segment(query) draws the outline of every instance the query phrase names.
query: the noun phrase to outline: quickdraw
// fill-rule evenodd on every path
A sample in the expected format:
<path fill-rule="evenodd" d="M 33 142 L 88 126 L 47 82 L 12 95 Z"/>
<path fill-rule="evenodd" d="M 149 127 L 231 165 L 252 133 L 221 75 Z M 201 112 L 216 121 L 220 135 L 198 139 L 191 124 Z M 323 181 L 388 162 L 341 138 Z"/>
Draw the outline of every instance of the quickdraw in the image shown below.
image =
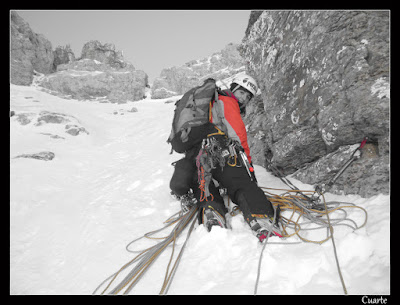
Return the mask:
<path fill-rule="evenodd" d="M 210 166 L 209 161 L 209 159 L 207 151 L 202 147 L 199 152 L 198 156 L 196 158 L 196 163 L 198 170 L 198 175 L 199 189 L 201 190 L 201 194 L 200 199 L 201 202 L 205 200 L 208 201 L 208 197 L 211 196 L 211 200 L 214 200 L 214 196 L 210 193 L 209 188 L 209 182 L 210 184 L 212 178 L 211 175 L 212 163 Z"/>
<path fill-rule="evenodd" d="M 218 132 L 217 133 L 209 134 L 207 138 L 203 139 L 201 148 L 196 158 L 196 163 L 198 170 L 198 180 L 201 193 L 200 201 L 209 200 L 210 195 L 213 201 L 213 197 L 209 190 L 209 184 L 212 179 L 211 171 L 218 166 L 222 168 L 227 164 L 233 167 L 240 167 L 246 161 L 238 162 L 238 152 L 241 159 L 244 159 L 239 154 L 243 152 L 240 149 L 240 145 L 235 141 L 228 139 L 222 131 L 217 128 Z"/>

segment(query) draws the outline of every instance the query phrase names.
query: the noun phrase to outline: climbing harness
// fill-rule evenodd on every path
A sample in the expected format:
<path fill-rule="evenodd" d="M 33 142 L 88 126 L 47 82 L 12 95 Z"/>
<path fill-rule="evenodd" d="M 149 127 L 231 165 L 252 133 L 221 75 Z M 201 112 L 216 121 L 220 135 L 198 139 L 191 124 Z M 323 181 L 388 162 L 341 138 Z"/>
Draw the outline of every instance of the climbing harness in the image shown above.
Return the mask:
<path fill-rule="evenodd" d="M 209 190 L 209 185 L 212 179 L 211 170 L 215 168 L 217 164 L 222 167 L 226 164 L 223 156 L 222 158 L 222 146 L 221 141 L 225 141 L 224 133 L 219 129 L 217 127 L 218 131 L 217 133 L 210 134 L 207 138 L 203 139 L 201 148 L 196 158 L 196 165 L 198 169 L 198 177 L 199 187 L 201 191 L 200 202 L 204 201 L 204 200 L 208 201 L 208 197 L 211 196 L 211 200 L 215 200 L 213 196 Z M 218 138 L 221 140 L 219 142 L 214 135 L 218 135 L 222 136 Z"/>
<path fill-rule="evenodd" d="M 227 164 L 233 167 L 237 166 L 238 167 L 243 166 L 240 164 L 245 164 L 246 159 L 248 164 L 247 157 L 243 156 L 244 152 L 240 150 L 241 146 L 238 142 L 227 138 L 225 134 L 221 130 L 216 127 L 218 132 L 209 134 L 207 138 L 203 139 L 202 144 L 196 159 L 196 165 L 198 169 L 198 180 L 201 193 L 200 202 L 206 200 L 206 202 L 211 195 L 211 200 L 213 200 L 213 196 L 209 191 L 209 184 L 212 179 L 211 171 L 219 165 L 222 169 Z M 238 154 L 243 161 L 238 162 Z"/>

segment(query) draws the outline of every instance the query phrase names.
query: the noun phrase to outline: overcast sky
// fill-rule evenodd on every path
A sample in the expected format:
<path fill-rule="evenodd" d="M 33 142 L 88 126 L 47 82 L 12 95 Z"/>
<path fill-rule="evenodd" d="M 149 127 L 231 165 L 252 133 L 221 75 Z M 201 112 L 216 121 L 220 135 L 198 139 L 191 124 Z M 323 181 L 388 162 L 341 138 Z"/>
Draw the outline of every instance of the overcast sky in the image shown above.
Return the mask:
<path fill-rule="evenodd" d="M 181 11 L 171 10 L 99 10 L 87 11 L 67 10 L 63 11 L 17 10 L 20 16 L 27 22 L 35 33 L 42 34 L 52 43 L 53 50 L 58 46 L 70 45 L 76 57 L 80 57 L 83 45 L 90 40 L 98 40 L 102 43 L 113 43 L 117 50 L 123 51 L 125 60 L 129 61 L 138 69 L 144 70 L 148 74 L 150 83 L 158 76 L 163 68 L 182 65 L 190 60 L 202 58 L 220 50 L 230 42 L 240 43 L 244 35 L 250 15 L 250 10 L 185 10 Z"/>

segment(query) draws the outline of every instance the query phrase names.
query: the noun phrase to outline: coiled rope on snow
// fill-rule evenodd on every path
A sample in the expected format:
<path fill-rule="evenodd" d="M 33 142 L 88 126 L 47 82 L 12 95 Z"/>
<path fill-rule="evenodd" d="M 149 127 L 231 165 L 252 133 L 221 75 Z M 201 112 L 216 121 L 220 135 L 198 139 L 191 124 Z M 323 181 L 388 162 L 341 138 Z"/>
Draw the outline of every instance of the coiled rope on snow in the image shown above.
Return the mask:
<path fill-rule="evenodd" d="M 302 191 L 297 189 L 277 189 L 261 187 L 267 197 L 274 207 L 274 223 L 277 216 L 277 208 L 282 209 L 278 220 L 282 226 L 283 240 L 293 236 L 298 236 L 302 242 L 269 241 L 270 232 L 267 237 L 260 254 L 260 258 L 258 263 L 257 276 L 254 292 L 255 295 L 257 292 L 261 269 L 262 256 L 267 244 L 297 244 L 303 242 L 321 244 L 331 239 L 333 247 L 338 271 L 345 295 L 347 291 L 340 268 L 333 236 L 334 226 L 344 225 L 354 230 L 362 228 L 367 223 L 367 211 L 363 208 L 351 203 L 334 201 L 326 202 L 323 195 L 315 191 Z M 186 214 L 180 211 L 171 216 L 165 221 L 166 225 L 160 229 L 149 232 L 129 243 L 125 248 L 132 253 L 139 254 L 106 279 L 94 290 L 93 295 L 104 285 L 108 283 L 101 294 L 120 294 L 124 289 L 123 294 L 129 293 L 163 251 L 172 243 L 172 251 L 163 282 L 159 294 L 167 294 L 183 254 L 187 242 L 195 226 L 198 212 L 197 206 L 193 206 Z M 131 245 L 142 238 L 161 240 L 155 246 L 139 251 L 130 249 Z M 361 209 L 365 214 L 365 221 L 360 225 L 348 217 L 347 209 Z M 327 230 L 327 237 L 321 240 L 312 240 L 304 236 L 303 232 L 321 229 Z M 189 227 L 186 238 L 171 268 L 177 240 L 182 232 Z M 153 237 L 153 235 L 167 228 L 175 225 L 168 236 L 162 237 Z M 122 280 L 111 288 L 123 271 L 127 271 L 133 263 L 136 263 Z M 273 194 L 270 190 L 286 192 L 280 195 Z M 313 228 L 304 228 L 313 224 Z M 331 217 L 334 212 L 336 217 Z M 322 203 L 319 201 L 322 196 Z M 316 199 L 315 195 L 320 195 Z"/>

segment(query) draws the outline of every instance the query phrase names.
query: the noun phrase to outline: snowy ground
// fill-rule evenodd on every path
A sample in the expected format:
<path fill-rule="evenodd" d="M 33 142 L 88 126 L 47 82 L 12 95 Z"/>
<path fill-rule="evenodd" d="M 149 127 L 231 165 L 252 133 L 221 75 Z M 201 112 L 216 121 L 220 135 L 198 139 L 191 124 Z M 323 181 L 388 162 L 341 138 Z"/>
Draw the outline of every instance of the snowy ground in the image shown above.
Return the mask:
<path fill-rule="evenodd" d="M 100 283 L 135 256 L 124 248 L 130 241 L 148 232 L 162 227 L 165 220 L 179 209 L 179 203 L 169 195 L 169 182 L 173 169 L 170 163 L 180 158 L 178 154 L 169 155 L 170 147 L 166 142 L 175 105 L 164 100 L 146 100 L 120 105 L 62 99 L 29 87 L 11 85 L 10 109 L 18 113 L 25 112 L 38 113 L 43 110 L 73 115 L 89 133 L 73 136 L 65 133 L 65 124 L 21 125 L 14 116 L 10 118 L 10 294 L 91 294 Z M 253 294 L 261 247 L 244 222 L 242 215 L 231 218 L 232 231 L 215 228 L 209 233 L 201 226 L 196 227 L 191 236 L 168 294 Z M 379 195 L 367 199 L 354 195 L 343 196 L 327 194 L 327 200 L 340 200 L 360 205 L 368 211 L 368 224 L 354 233 L 349 227 L 335 227 L 335 239 L 342 272 L 349 294 L 390 294 L 390 196 Z M 268 244 L 264 252 L 258 294 L 344 294 L 337 272 L 331 241 L 320 245 L 304 243 L 294 245 Z M 170 254 L 169 248 L 158 258 L 130 294 L 159 294 Z M 256 166 L 256 175 L 260 186 L 287 188 L 282 182 L 265 171 L 262 167 Z M 55 158 L 49 161 L 13 157 L 22 154 L 36 153 L 45 150 L 55 152 Z M 354 208 L 348 215 L 360 225 L 365 214 Z M 312 186 L 290 179 L 299 188 L 313 190 Z M 41 133 L 50 133 L 66 139 L 54 138 Z M 182 244 L 187 233 L 183 232 L 178 244 Z M 291 237 L 286 242 L 298 241 L 297 237 Z M 127 112 L 134 106 L 139 112 Z M 143 248 L 144 243 L 138 242 L 137 249 Z"/>

